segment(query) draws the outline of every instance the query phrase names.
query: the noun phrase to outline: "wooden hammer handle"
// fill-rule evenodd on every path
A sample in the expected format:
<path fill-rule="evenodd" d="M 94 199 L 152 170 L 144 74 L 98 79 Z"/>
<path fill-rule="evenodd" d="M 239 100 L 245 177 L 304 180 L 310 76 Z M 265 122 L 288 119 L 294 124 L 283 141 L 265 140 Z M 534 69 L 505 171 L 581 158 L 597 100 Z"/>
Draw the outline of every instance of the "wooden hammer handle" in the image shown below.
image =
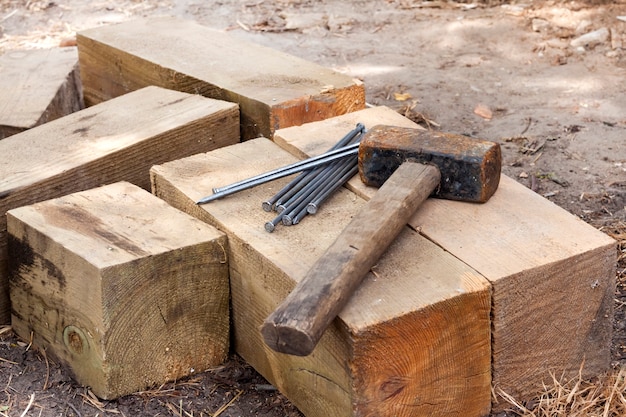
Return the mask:
<path fill-rule="evenodd" d="M 419 206 L 439 186 L 441 174 L 437 166 L 405 161 L 380 188 L 374 196 L 351 221 L 336 240 L 314 265 L 283 302 L 266 320 L 261 329 L 266 344 L 275 351 L 300 356 L 310 355 L 327 327 L 343 308 L 362 280 L 402 229 Z"/>

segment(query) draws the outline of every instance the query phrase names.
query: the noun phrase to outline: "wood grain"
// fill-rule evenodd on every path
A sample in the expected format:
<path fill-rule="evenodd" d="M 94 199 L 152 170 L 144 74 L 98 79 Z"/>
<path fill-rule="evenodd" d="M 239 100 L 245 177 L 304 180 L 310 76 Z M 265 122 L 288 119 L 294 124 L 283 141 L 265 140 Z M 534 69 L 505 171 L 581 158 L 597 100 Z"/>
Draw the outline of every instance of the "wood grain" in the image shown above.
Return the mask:
<path fill-rule="evenodd" d="M 241 109 L 241 135 L 244 140 L 260 136 L 271 138 L 276 129 L 323 119 L 365 108 L 365 94 L 363 84 L 335 71 L 264 46 L 248 42 L 190 21 L 168 17 L 138 20 L 86 30 L 77 34 L 81 74 L 86 104 L 91 105 L 148 85 L 153 85 L 238 103 Z"/>
<path fill-rule="evenodd" d="M 519 398 L 532 398 L 543 381 L 550 380 L 550 372 L 571 377 L 577 376 L 582 363 L 585 377 L 592 377 L 609 368 L 616 266 L 616 241 L 507 176 L 502 175 L 498 189 L 486 204 L 473 204 L 432 198 L 427 200 L 408 223 L 412 228 L 466 264 L 474 268 L 492 284 L 493 386 Z M 357 111 L 332 121 L 313 123 L 305 129 L 296 127 L 282 130 L 275 137 L 275 142 L 301 158 L 321 152 L 332 144 L 332 139 L 319 133 L 325 130 L 332 132 L 339 125 L 350 125 L 361 119 Z M 374 195 L 375 189 L 364 186 L 358 178 L 353 178 L 346 186 L 367 200 Z M 492 410 L 501 412 L 505 405 L 501 400 Z M 387 120 L 387 124 L 395 125 L 395 121 Z"/>
<path fill-rule="evenodd" d="M 78 56 L 76 48 L 53 48 L 42 50 L 34 50 L 10 51 L 0 56 L 0 119 L 0 139 L 4 138 L 77 111 L 83 108 L 83 103 L 78 70 Z"/>
<path fill-rule="evenodd" d="M 7 213 L 8 223 L 13 331 L 65 364 L 79 383 L 89 387 L 100 398 L 109 399 L 155 386 L 222 363 L 229 352 L 229 297 L 226 237 L 210 226 L 173 208 L 144 190 L 129 183 L 120 182 L 11 210 Z"/>
<path fill-rule="evenodd" d="M 66 194 L 121 180 L 127 180 L 146 189 L 150 187 L 149 168 L 155 164 L 234 143 L 239 142 L 238 111 L 236 104 L 210 99 L 155 87 L 148 87 L 119 98 L 91 107 L 10 137 L 0 141 L 0 208 L 0 293 L 0 323 L 8 323 L 10 319 L 6 269 L 6 210 L 57 197 Z"/>
<path fill-rule="evenodd" d="M 350 415 L 451 415 L 484 416 L 490 409 L 490 288 L 488 282 L 471 268 L 412 229 L 405 227 L 325 333 L 311 355 L 302 357 L 277 353 L 265 345 L 259 329 L 263 321 L 291 291 L 366 202 L 345 188 L 334 195 L 319 213 L 295 226 L 267 233 L 262 225 L 273 215 L 261 210 L 261 202 L 281 188 L 289 179 L 277 180 L 201 206 L 194 203 L 212 189 L 295 161 L 294 157 L 281 150 L 272 142 L 258 139 L 153 167 L 151 173 L 153 192 L 176 207 L 215 226 L 228 235 L 234 349 L 302 410 L 307 416 Z M 327 120 L 337 128 L 323 137 L 333 143 L 353 128 L 358 118 L 369 126 L 385 121 L 411 125 L 410 121 L 387 109 L 377 108 L 346 115 L 347 121 Z M 294 130 L 304 133 L 313 123 Z M 231 169 L 235 163 L 243 172 Z"/>
<path fill-rule="evenodd" d="M 261 330 L 266 344 L 278 352 L 302 356 L 310 355 L 325 330 L 344 307 L 365 276 L 378 261 L 382 254 L 405 226 L 415 210 L 439 185 L 441 177 L 439 169 L 434 166 L 411 162 L 405 162 L 399 166 L 368 203 L 356 214 L 333 243 L 312 267 L 289 295 L 265 321 Z"/>

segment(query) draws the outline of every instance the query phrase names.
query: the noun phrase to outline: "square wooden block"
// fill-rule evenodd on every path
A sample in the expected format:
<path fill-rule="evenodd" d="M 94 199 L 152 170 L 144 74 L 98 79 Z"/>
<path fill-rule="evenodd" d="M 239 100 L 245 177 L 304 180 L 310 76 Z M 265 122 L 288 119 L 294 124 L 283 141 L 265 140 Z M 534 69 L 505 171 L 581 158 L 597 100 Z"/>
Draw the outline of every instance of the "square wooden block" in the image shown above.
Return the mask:
<path fill-rule="evenodd" d="M 32 339 L 34 346 L 45 350 L 67 365 L 78 382 L 90 387 L 99 398 L 110 399 L 164 383 L 222 363 L 229 351 L 229 292 L 226 236 L 210 226 L 172 207 L 143 189 L 126 182 L 121 182 L 12 210 L 8 213 L 10 288 L 13 330 L 23 339 Z"/>
<path fill-rule="evenodd" d="M 8 291 L 6 241 L 6 210 L 119 181 L 128 181 L 146 189 L 150 188 L 149 170 L 152 165 L 239 142 L 239 110 L 237 104 L 155 87 L 147 87 L 0 140 L 0 250 L 0 324 L 8 324 L 10 320 Z"/>

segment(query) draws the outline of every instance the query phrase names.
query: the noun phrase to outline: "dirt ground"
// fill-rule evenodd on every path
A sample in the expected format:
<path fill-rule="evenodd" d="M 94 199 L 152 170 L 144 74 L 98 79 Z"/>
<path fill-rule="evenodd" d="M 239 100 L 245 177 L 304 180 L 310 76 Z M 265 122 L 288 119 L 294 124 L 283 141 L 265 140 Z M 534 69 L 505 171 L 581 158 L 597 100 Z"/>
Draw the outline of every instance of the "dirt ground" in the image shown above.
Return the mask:
<path fill-rule="evenodd" d="M 498 141 L 504 148 L 504 173 L 603 231 L 621 239 L 622 260 L 618 266 L 618 283 L 626 279 L 626 66 L 626 1 L 603 2 L 549 1 L 461 3 L 438 1 L 396 0 L 365 1 L 339 0 L 159 1 L 0 1 L 0 53 L 15 49 L 48 48 L 70 43 L 76 31 L 144 16 L 177 15 L 301 57 L 363 80 L 370 105 L 387 105 L 427 127 Z M 65 371 L 13 335 L 7 327 L 0 336 L 0 416 L 81 416 L 106 415 L 139 416 L 300 416 L 299 412 L 278 392 L 235 355 L 223 367 L 116 401 L 100 401 L 86 388 L 76 385 Z M 626 362 L 626 329 L 623 286 L 617 285 L 613 356 L 617 367 Z"/>

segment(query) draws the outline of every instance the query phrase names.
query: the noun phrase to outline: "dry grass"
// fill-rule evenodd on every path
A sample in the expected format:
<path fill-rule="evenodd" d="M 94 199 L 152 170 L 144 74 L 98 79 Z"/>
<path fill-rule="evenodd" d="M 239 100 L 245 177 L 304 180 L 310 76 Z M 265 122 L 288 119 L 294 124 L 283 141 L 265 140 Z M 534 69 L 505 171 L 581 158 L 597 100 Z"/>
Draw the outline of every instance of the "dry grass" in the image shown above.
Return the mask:
<path fill-rule="evenodd" d="M 572 379 L 558 378 L 552 373 L 552 381 L 548 384 L 544 384 L 543 393 L 536 399 L 523 404 L 501 390 L 497 394 L 512 405 L 512 410 L 517 415 L 525 417 L 552 417 L 556 416 L 579 417 L 617 417 L 626 415 L 626 367 L 622 366 L 618 369 L 605 374 L 593 380 L 583 380 L 580 374 Z"/>
<path fill-rule="evenodd" d="M 622 364 L 619 368 L 613 370 L 592 380 L 582 380 L 583 364 L 577 377 L 569 379 L 551 374 L 551 381 L 543 384 L 543 391 L 536 399 L 522 403 L 522 402 L 499 389 L 495 394 L 500 401 L 500 397 L 511 405 L 511 410 L 515 415 L 526 417 L 617 417 L 626 416 L 626 364 Z M 598 228 L 616 239 L 618 250 L 617 277 L 618 294 L 626 295 L 626 222 L 616 221 Z M 616 298 L 617 308 L 622 308 L 624 303 Z"/>

